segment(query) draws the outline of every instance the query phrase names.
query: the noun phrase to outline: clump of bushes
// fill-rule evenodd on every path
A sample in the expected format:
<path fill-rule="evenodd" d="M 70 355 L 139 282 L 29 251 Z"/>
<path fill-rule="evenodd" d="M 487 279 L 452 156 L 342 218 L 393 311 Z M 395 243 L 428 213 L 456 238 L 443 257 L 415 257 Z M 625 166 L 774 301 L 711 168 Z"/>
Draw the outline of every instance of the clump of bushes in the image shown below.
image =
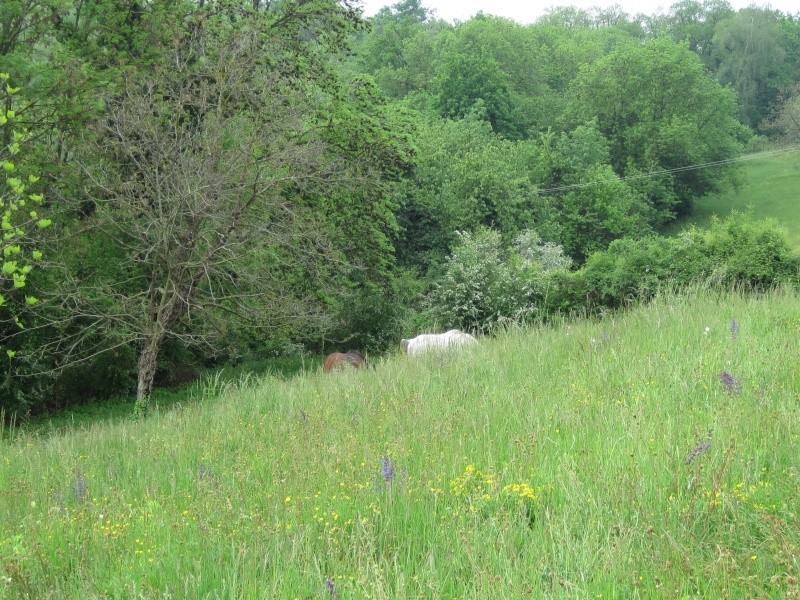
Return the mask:
<path fill-rule="evenodd" d="M 510 249 L 504 247 L 499 233 L 489 230 L 460 234 L 460 240 L 426 298 L 427 316 L 439 326 L 486 332 L 500 325 L 523 322 L 532 318 L 545 319 L 554 313 L 579 312 L 586 314 L 599 309 L 618 308 L 633 302 L 650 299 L 661 286 L 684 287 L 696 282 L 708 282 L 725 287 L 741 287 L 760 292 L 781 284 L 797 285 L 800 280 L 800 256 L 792 248 L 783 229 L 773 220 L 755 221 L 742 214 L 735 213 L 725 220 L 714 219 L 709 230 L 693 227 L 676 237 L 623 238 L 611 242 L 606 250 L 592 254 L 581 268 L 570 271 L 571 262 L 559 245 L 543 242 L 534 232 L 524 232 Z"/>
<path fill-rule="evenodd" d="M 621 239 L 611 243 L 606 251 L 592 255 L 582 269 L 574 273 L 574 277 L 585 280 L 584 287 L 589 301 L 598 306 L 615 308 L 633 299 L 649 299 L 664 282 L 681 287 L 700 281 L 728 287 L 739 286 L 755 291 L 762 291 L 780 284 L 797 284 L 800 257 L 791 247 L 785 233 L 774 220 L 754 221 L 741 214 L 735 213 L 725 220 L 714 219 L 709 229 L 691 228 L 676 237 L 650 237 L 637 240 Z M 571 303 L 583 303 L 574 297 Z"/>

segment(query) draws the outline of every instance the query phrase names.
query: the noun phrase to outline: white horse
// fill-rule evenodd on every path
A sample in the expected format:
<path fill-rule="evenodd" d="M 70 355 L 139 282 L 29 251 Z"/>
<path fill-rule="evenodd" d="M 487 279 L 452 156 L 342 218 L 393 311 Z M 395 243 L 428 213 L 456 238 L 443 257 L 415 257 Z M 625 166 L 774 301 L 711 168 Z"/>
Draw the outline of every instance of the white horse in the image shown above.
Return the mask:
<path fill-rule="evenodd" d="M 430 350 L 439 350 L 477 344 L 477 339 L 472 335 L 455 329 L 439 334 L 422 334 L 411 339 L 401 339 L 401 347 L 406 354 L 411 355 L 420 354 Z"/>

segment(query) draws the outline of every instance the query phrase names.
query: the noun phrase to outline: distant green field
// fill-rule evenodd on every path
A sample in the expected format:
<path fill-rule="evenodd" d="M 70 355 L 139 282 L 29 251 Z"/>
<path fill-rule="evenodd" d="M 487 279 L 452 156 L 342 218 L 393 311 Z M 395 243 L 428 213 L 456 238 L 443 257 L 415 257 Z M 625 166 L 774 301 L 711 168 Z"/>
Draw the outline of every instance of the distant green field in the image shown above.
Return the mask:
<path fill-rule="evenodd" d="M 800 151 L 794 150 L 787 153 L 756 158 L 744 162 L 742 182 L 738 188 L 707 196 L 697 201 L 692 216 L 681 220 L 668 230 L 666 234 L 675 234 L 692 224 L 702 227 L 708 226 L 713 215 L 724 218 L 734 210 L 743 211 L 752 210 L 753 217 L 759 219 L 774 218 L 786 228 L 794 245 L 800 249 Z"/>

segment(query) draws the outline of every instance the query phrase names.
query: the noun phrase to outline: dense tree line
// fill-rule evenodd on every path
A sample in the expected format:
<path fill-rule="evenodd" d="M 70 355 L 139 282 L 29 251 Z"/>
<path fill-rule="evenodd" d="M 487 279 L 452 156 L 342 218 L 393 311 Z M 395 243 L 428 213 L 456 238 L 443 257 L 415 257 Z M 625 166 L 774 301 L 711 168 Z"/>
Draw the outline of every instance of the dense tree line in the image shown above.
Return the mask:
<path fill-rule="evenodd" d="M 739 230 L 763 269 L 719 278 L 762 286 L 792 275 L 792 252 L 771 233 L 720 224 L 718 232 L 666 243 L 656 236 L 677 217 L 690 213 L 695 199 L 736 183 L 735 159 L 760 136 L 794 144 L 799 137 L 800 16 L 752 7 L 735 12 L 725 0 L 681 0 L 662 15 L 629 15 L 620 10 L 553 9 L 531 26 L 483 14 L 456 25 L 439 20 L 417 0 L 403 0 L 366 21 L 351 0 L 10 0 L 0 5 L 0 65 L 5 93 L 0 113 L 4 176 L 3 265 L 0 323 L 5 365 L 0 404 L 8 413 L 41 410 L 112 395 L 137 395 L 137 410 L 145 411 L 154 384 L 178 380 L 181 365 L 215 366 L 248 357 L 321 349 L 326 342 L 379 351 L 392 346 L 409 329 L 437 324 L 483 330 L 593 303 L 614 306 L 641 289 L 625 279 L 644 264 L 620 259 L 620 251 L 672 261 L 692 258 L 696 277 L 720 272 L 685 249 L 732 264 L 723 246 Z"/>

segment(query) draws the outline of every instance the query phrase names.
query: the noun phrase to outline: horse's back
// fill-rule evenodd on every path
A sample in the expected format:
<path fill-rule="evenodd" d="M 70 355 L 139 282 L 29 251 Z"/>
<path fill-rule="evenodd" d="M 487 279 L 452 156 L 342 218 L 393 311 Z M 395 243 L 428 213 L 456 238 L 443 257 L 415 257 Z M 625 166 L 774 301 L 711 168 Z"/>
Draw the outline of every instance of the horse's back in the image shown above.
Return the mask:
<path fill-rule="evenodd" d="M 401 346 L 407 354 L 412 355 L 418 354 L 430 350 L 446 349 L 450 347 L 477 344 L 477 339 L 470 334 L 462 332 L 456 329 L 452 329 L 444 333 L 438 334 L 422 334 L 407 340 L 405 339 L 401 340 Z"/>
<path fill-rule="evenodd" d="M 341 365 L 346 359 L 346 355 L 340 352 L 336 352 L 327 356 L 324 362 L 323 367 L 323 372 L 329 372 Z"/>
<path fill-rule="evenodd" d="M 346 359 L 353 367 L 358 368 L 363 367 L 366 363 L 366 358 L 359 351 L 355 350 L 349 350 L 346 354 Z"/>
<path fill-rule="evenodd" d="M 366 364 L 366 359 L 359 351 L 351 350 L 346 353 L 335 352 L 327 356 L 322 367 L 324 372 L 330 372 L 337 368 L 342 369 L 347 365 L 351 365 L 355 368 L 360 368 Z"/>

